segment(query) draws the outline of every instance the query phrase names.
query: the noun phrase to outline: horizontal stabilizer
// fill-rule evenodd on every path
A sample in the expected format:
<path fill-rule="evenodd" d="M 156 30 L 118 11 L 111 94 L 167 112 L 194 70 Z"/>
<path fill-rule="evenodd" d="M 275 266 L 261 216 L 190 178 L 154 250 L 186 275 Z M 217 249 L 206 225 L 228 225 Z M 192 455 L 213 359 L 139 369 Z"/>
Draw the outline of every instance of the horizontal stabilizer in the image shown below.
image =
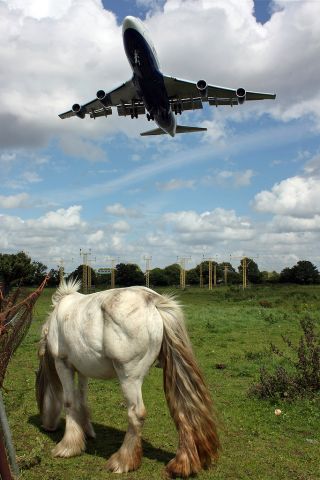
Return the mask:
<path fill-rule="evenodd" d="M 185 133 L 194 132 L 203 131 L 207 131 L 207 128 L 199 127 L 197 127 L 177 125 L 176 129 L 176 133 Z"/>
<path fill-rule="evenodd" d="M 205 131 L 208 129 L 207 128 L 187 126 L 177 125 L 176 128 L 176 134 L 181 133 L 188 133 L 201 131 Z M 160 135 L 166 134 L 168 132 L 166 132 L 160 128 L 156 128 L 151 130 L 140 133 L 141 136 Z"/>

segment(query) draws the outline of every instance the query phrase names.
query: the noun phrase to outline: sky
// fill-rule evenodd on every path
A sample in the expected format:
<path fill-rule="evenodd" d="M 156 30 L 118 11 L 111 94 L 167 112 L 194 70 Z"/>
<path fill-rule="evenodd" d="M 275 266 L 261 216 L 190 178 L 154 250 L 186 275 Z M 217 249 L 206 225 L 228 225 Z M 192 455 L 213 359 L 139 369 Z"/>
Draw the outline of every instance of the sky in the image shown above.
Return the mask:
<path fill-rule="evenodd" d="M 144 269 L 145 257 L 152 257 L 151 267 L 162 267 L 177 262 L 177 258 L 188 258 L 187 267 L 192 268 L 204 258 L 212 258 L 219 262 L 230 261 L 236 269 L 244 255 L 254 259 L 261 270 L 279 271 L 301 260 L 310 260 L 320 268 L 320 82 L 320 0 L 105 0 L 0 0 L 0 166 L 1 178 L 0 201 L 0 253 L 13 253 L 23 250 L 36 259 L 55 269 L 62 259 L 68 272 L 81 264 L 80 250 L 90 253 L 93 268 L 109 266 L 111 260 L 137 263 Z M 91 101 L 99 88 L 107 91 L 130 79 L 132 73 L 123 48 L 121 24 L 125 15 L 135 15 L 143 20 L 154 43 L 163 73 L 194 81 L 205 79 L 209 84 L 278 94 L 275 101 L 248 102 L 235 107 L 211 107 L 205 104 L 202 111 L 186 112 L 176 118 L 180 124 L 207 127 L 207 132 L 156 137 L 140 137 L 139 133 L 152 127 L 145 117 L 134 119 L 119 117 L 115 110 L 109 118 L 60 120 L 58 114 L 70 109 L 72 104 Z"/>

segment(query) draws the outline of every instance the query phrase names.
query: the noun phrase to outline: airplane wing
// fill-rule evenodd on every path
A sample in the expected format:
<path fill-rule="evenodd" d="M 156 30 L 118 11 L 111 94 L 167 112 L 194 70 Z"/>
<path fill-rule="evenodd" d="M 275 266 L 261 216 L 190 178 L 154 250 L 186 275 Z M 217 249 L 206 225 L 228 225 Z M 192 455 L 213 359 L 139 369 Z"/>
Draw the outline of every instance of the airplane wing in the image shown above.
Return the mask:
<path fill-rule="evenodd" d="M 88 113 L 92 119 L 101 116 L 111 115 L 112 111 L 111 107 L 117 107 L 119 115 L 131 115 L 133 106 L 135 109 L 135 113 L 140 114 L 144 113 L 143 103 L 141 99 L 138 97 L 136 89 L 132 80 L 131 79 L 113 90 L 107 93 L 101 90 L 97 92 L 97 97 L 93 100 L 83 105 L 74 104 L 71 110 L 58 115 L 62 120 L 73 116 L 77 116 L 83 119 Z"/>
<path fill-rule="evenodd" d="M 244 100 L 254 100 L 275 99 L 276 95 L 274 94 L 258 92 L 246 92 L 243 88 L 235 89 L 231 89 L 223 87 L 211 85 L 207 85 L 205 81 L 202 80 L 197 83 L 173 77 L 164 76 L 164 81 L 168 96 L 174 109 L 178 102 L 182 106 L 182 110 L 189 110 L 198 108 L 202 108 L 202 102 L 207 101 L 211 105 L 229 105 L 233 106 L 244 102 Z"/>

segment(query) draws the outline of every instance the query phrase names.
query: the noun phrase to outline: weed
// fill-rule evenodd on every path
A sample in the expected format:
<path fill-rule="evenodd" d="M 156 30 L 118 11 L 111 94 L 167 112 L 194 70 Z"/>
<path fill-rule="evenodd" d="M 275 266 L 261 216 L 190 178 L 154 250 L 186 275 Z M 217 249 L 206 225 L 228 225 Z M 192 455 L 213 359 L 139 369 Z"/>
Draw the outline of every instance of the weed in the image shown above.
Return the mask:
<path fill-rule="evenodd" d="M 274 373 L 269 373 L 264 366 L 260 370 L 260 382 L 251 386 L 249 393 L 260 398 L 284 398 L 290 400 L 300 397 L 316 393 L 320 390 L 320 338 L 315 329 L 315 321 L 309 315 L 300 320 L 300 324 L 302 332 L 298 346 L 295 346 L 289 338 L 282 335 L 282 339 L 289 349 L 296 357 L 295 361 L 289 356 L 273 344 L 270 345 L 271 352 L 291 366 L 289 369 L 282 365 L 277 366 Z"/>
<path fill-rule="evenodd" d="M 259 305 L 264 308 L 272 308 L 272 303 L 268 300 L 262 299 L 259 301 Z"/>
<path fill-rule="evenodd" d="M 249 351 L 245 353 L 245 358 L 248 360 L 252 361 L 261 360 L 264 355 L 265 355 L 263 351 L 255 352 Z"/>
<path fill-rule="evenodd" d="M 277 318 L 271 313 L 269 313 L 263 316 L 263 320 L 270 325 L 277 323 Z"/>

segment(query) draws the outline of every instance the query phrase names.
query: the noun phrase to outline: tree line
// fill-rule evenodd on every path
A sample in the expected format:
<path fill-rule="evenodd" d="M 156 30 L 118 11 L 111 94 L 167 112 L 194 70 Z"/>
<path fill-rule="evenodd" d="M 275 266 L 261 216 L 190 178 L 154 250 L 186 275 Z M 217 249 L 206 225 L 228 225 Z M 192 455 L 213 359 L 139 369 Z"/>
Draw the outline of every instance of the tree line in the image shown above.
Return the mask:
<path fill-rule="evenodd" d="M 0 288 L 6 294 L 12 286 L 16 286 L 21 283 L 26 286 L 32 286 L 40 284 L 46 274 L 50 275 L 48 286 L 56 287 L 60 280 L 60 273 L 59 269 L 48 270 L 47 266 L 41 262 L 32 260 L 24 251 L 16 254 L 0 254 Z M 308 260 L 302 260 L 290 268 L 285 268 L 279 273 L 275 271 L 260 271 L 257 263 L 252 259 L 246 257 L 246 273 L 247 281 L 252 284 L 273 283 L 294 283 L 307 285 L 320 283 L 320 277 L 317 267 Z M 195 267 L 186 271 L 186 284 L 196 286 L 201 284 L 205 286 L 209 284 L 209 274 L 212 281 L 218 285 L 226 283 L 230 285 L 241 284 L 243 280 L 243 260 L 236 269 L 228 262 L 221 263 L 204 261 Z M 137 264 L 129 263 L 119 263 L 115 268 L 116 286 L 146 285 L 145 275 Z M 175 263 L 163 268 L 153 268 L 149 273 L 150 285 L 155 287 L 162 286 L 178 286 L 180 282 L 180 275 L 181 269 L 179 264 Z M 101 274 L 90 267 L 86 267 L 91 269 L 92 286 L 110 286 L 110 274 Z M 73 272 L 69 273 L 67 277 L 82 279 L 83 266 L 79 265 Z"/>

